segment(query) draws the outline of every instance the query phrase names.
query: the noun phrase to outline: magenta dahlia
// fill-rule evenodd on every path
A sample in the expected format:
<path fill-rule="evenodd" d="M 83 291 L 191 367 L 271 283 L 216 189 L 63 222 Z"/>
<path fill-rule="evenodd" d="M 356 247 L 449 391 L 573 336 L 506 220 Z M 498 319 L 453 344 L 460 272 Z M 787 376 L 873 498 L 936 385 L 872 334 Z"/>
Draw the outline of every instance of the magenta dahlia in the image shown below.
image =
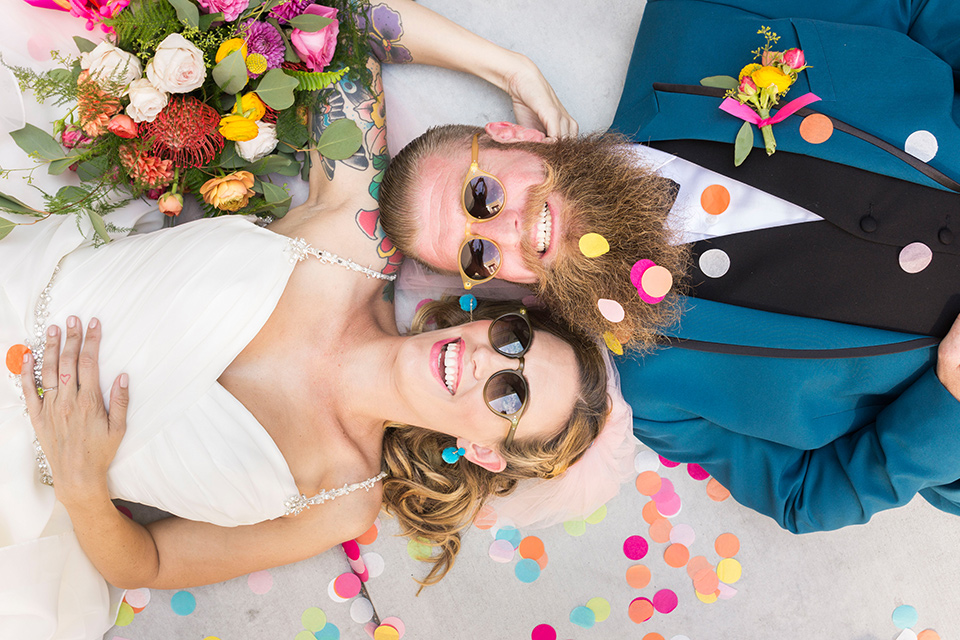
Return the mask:
<path fill-rule="evenodd" d="M 277 20 L 282 24 L 286 24 L 292 18 L 302 14 L 308 5 L 313 4 L 314 0 L 286 0 L 270 10 L 269 15 Z"/>
<path fill-rule="evenodd" d="M 280 67 L 284 60 L 284 53 L 285 49 L 282 34 L 270 24 L 251 19 L 243 24 L 243 36 L 247 43 L 248 52 L 247 56 L 248 74 L 254 78 L 258 77 L 267 70 Z"/>

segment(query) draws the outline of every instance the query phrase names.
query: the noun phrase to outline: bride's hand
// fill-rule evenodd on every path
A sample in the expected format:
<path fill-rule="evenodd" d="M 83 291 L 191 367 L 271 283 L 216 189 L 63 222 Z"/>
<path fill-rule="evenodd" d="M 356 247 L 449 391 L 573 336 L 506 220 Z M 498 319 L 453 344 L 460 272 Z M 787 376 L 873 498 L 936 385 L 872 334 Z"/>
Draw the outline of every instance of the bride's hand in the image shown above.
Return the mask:
<path fill-rule="evenodd" d="M 99 499 L 106 491 L 106 472 L 117 451 L 126 427 L 125 419 L 128 401 L 127 376 L 123 373 L 115 380 L 111 390 L 109 415 L 104 405 L 100 388 L 98 358 L 101 335 L 100 323 L 92 318 L 84 341 L 81 323 L 74 315 L 67 319 L 66 336 L 62 355 L 60 351 L 61 333 L 60 328 L 52 324 L 48 330 L 41 374 L 42 394 L 36 390 L 33 374 L 34 362 L 31 353 L 25 357 L 22 375 L 22 384 L 32 425 L 50 466 L 58 499 L 68 507 L 87 499 Z"/>
<path fill-rule="evenodd" d="M 504 88 L 511 98 L 517 123 L 528 128 L 544 131 L 549 138 L 574 137 L 578 134 L 578 124 L 568 113 L 551 86 L 534 63 L 524 56 L 521 63 L 517 65 L 514 71 L 505 77 Z"/>

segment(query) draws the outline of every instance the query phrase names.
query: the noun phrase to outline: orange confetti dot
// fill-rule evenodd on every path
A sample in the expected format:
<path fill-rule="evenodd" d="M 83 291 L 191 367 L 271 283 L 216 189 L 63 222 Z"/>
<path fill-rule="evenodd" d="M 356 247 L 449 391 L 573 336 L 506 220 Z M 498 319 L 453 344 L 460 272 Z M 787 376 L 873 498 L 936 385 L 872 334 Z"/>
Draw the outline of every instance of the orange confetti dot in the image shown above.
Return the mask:
<path fill-rule="evenodd" d="M 355 539 L 358 544 L 366 545 L 370 545 L 377 539 L 378 535 L 378 528 L 377 523 L 374 523 L 365 533 Z"/>
<path fill-rule="evenodd" d="M 628 615 L 632 621 L 639 624 L 648 620 L 652 617 L 654 610 L 652 602 L 644 598 L 637 598 L 631 602 L 628 608 Z"/>
<path fill-rule="evenodd" d="M 521 540 L 518 550 L 522 558 L 532 559 L 535 560 L 544 555 L 545 550 L 544 545 L 541 539 L 535 536 L 527 536 Z"/>
<path fill-rule="evenodd" d="M 692 579 L 701 571 L 705 569 L 713 569 L 712 565 L 707 560 L 704 556 L 695 556 L 688 561 L 687 568 L 688 576 Z"/>
<path fill-rule="evenodd" d="M 23 358 L 26 353 L 30 352 L 30 350 L 26 345 L 20 344 L 16 344 L 9 348 L 6 354 L 6 366 L 10 372 L 16 375 L 20 375 L 22 370 L 23 362 Z"/>
<path fill-rule="evenodd" d="M 496 524 L 498 517 L 494 509 L 488 505 L 484 505 L 478 512 L 474 520 L 474 524 L 478 529 L 485 530 L 492 528 Z"/>
<path fill-rule="evenodd" d="M 831 137 L 834 130 L 834 126 L 830 118 L 822 114 L 813 114 L 804 118 L 799 127 L 799 131 L 802 138 L 806 141 L 812 144 L 819 144 L 824 142 Z"/>
<path fill-rule="evenodd" d="M 651 579 L 651 572 L 646 566 L 638 564 L 629 567 L 626 572 L 626 580 L 628 585 L 636 589 L 641 589 L 647 586 Z"/>
<path fill-rule="evenodd" d="M 736 535 L 729 533 L 719 535 L 715 542 L 715 550 L 722 558 L 730 558 L 736 555 L 740 549 L 740 542 Z"/>
<path fill-rule="evenodd" d="M 730 195 L 728 190 L 721 185 L 715 184 L 707 187 L 701 194 L 701 206 L 709 215 L 720 215 L 727 209 L 730 203 Z"/>
<path fill-rule="evenodd" d="M 642 516 L 644 520 L 648 525 L 651 524 L 662 516 L 657 509 L 655 502 L 652 500 L 645 504 L 642 510 Z"/>
<path fill-rule="evenodd" d="M 719 583 L 719 579 L 715 571 L 711 569 L 704 569 L 697 573 L 693 581 L 695 589 L 698 593 L 706 595 L 714 594 L 717 590 Z"/>
<path fill-rule="evenodd" d="M 538 558 L 534 559 L 537 564 L 540 567 L 541 571 L 545 569 L 548 563 L 548 554 L 544 553 Z"/>
<path fill-rule="evenodd" d="M 706 489 L 707 496 L 712 500 L 719 502 L 723 501 L 730 497 L 730 492 L 714 478 L 711 477 L 707 484 Z"/>
<path fill-rule="evenodd" d="M 654 542 L 661 543 L 669 542 L 669 538 L 672 525 L 668 519 L 660 517 L 651 524 L 649 530 L 649 536 Z"/>
<path fill-rule="evenodd" d="M 644 635 L 642 640 L 665 640 L 664 636 L 655 632 Z"/>
<path fill-rule="evenodd" d="M 644 471 L 638 475 L 636 482 L 637 490 L 642 494 L 648 496 L 652 496 L 661 490 L 662 482 L 662 478 L 654 471 Z"/>
<path fill-rule="evenodd" d="M 641 278 L 641 284 L 644 291 L 648 296 L 655 298 L 663 297 L 669 292 L 673 285 L 673 277 L 669 270 L 658 265 L 646 269 Z"/>
<path fill-rule="evenodd" d="M 940 640 L 940 636 L 935 630 L 931 629 L 925 629 L 917 634 L 917 640 Z"/>
<path fill-rule="evenodd" d="M 674 543 L 667 547 L 664 552 L 664 559 L 667 565 L 676 568 L 680 568 L 687 564 L 690 556 L 688 548 L 684 544 Z"/>

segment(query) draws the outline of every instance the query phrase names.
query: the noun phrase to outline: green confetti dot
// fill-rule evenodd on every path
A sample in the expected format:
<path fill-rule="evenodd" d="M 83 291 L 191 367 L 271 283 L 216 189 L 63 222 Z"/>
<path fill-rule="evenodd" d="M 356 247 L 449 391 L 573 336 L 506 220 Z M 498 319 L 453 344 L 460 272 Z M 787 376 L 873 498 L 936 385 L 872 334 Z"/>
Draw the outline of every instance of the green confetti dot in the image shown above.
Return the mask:
<path fill-rule="evenodd" d="M 431 557 L 432 553 L 432 547 L 417 540 L 412 539 L 407 542 L 407 553 L 412 559 L 420 561 Z"/>
<path fill-rule="evenodd" d="M 304 611 L 301 617 L 301 622 L 304 628 L 312 632 L 320 631 L 326 623 L 326 615 L 322 610 L 316 607 L 310 607 Z"/>
<path fill-rule="evenodd" d="M 586 530 L 586 522 L 582 519 L 577 519 L 564 522 L 564 528 L 568 534 L 574 537 L 582 536 Z"/>
<path fill-rule="evenodd" d="M 132 607 L 127 602 L 121 603 L 115 625 L 120 627 L 127 626 L 133 622 L 135 614 Z"/>
<path fill-rule="evenodd" d="M 586 517 L 585 521 L 590 524 L 594 525 L 599 523 L 604 520 L 607 515 L 607 509 L 606 505 L 602 505 L 602 506 L 590 515 Z"/>
<path fill-rule="evenodd" d="M 312 632 L 305 630 L 301 630 L 303 631 L 298 632 L 294 639 L 295 640 L 316 640 L 316 636 Z"/>
<path fill-rule="evenodd" d="M 596 597 L 591 599 L 586 603 L 586 607 L 593 611 L 597 622 L 602 622 L 609 617 L 611 610 L 609 602 L 605 599 L 601 597 Z"/>

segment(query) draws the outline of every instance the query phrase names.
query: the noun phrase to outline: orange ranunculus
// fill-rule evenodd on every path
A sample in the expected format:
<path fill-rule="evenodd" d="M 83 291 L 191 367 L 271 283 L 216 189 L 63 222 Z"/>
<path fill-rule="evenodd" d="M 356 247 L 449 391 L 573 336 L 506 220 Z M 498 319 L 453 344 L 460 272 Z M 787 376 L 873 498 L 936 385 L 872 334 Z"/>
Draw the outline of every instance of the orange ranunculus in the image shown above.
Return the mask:
<path fill-rule="evenodd" d="M 232 114 L 221 117 L 219 128 L 221 135 L 228 140 L 244 142 L 256 138 L 259 132 L 256 121 L 236 114 Z"/>
<path fill-rule="evenodd" d="M 775 67 L 767 66 L 757 69 L 751 73 L 751 77 L 760 89 L 775 85 L 779 94 L 785 93 L 789 88 L 793 81 L 791 77 Z"/>
<path fill-rule="evenodd" d="M 254 175 L 247 171 L 238 171 L 222 177 L 210 179 L 201 186 L 200 192 L 205 202 L 223 211 L 235 212 L 247 205 L 251 196 L 255 193 L 252 189 L 254 182 Z"/>

